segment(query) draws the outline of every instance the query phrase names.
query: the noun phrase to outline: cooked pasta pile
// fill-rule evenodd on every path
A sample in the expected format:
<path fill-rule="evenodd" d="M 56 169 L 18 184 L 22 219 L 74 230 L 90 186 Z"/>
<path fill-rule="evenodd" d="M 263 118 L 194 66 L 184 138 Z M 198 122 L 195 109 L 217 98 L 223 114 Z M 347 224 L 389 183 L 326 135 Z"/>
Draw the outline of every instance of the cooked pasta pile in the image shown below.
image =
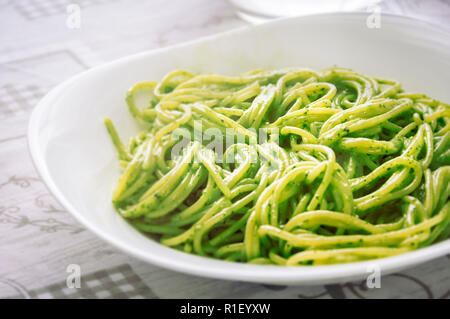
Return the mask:
<path fill-rule="evenodd" d="M 194 74 L 185 70 L 177 70 L 166 75 L 161 82 L 142 82 L 131 88 L 126 98 L 131 114 L 146 125 L 146 129 L 130 139 L 126 146 L 122 143 L 110 119 L 106 118 L 105 123 L 118 153 L 123 172 L 113 194 L 113 203 L 118 212 L 140 231 L 151 234 L 163 244 L 187 252 L 225 260 L 261 264 L 296 265 L 312 265 L 350 262 L 399 254 L 425 246 L 449 236 L 450 206 L 450 106 L 422 94 L 404 92 L 399 82 L 366 76 L 348 69 L 332 68 L 319 72 L 307 69 L 292 68 L 274 71 L 257 70 L 234 77 L 211 74 Z M 147 94 L 145 106 L 138 106 L 136 96 Z"/>

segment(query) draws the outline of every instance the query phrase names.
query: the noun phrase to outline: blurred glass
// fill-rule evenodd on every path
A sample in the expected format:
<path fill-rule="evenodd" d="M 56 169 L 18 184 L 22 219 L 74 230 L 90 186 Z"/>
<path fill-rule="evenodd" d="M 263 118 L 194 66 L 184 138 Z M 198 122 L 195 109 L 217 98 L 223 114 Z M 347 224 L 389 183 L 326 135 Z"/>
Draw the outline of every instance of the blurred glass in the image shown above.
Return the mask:
<path fill-rule="evenodd" d="M 271 19 L 291 16 L 315 14 L 321 13 L 332 12 L 366 11 L 371 7 L 383 1 L 384 0 L 228 0 L 236 9 L 238 16 L 247 21 L 254 23 L 260 23 Z"/>

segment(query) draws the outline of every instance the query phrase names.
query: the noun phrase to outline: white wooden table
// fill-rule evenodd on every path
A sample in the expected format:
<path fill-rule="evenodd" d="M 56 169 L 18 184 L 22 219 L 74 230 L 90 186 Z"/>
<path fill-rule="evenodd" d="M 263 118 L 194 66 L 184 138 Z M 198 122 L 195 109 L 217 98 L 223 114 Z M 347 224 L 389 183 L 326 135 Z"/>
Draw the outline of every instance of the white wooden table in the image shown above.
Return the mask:
<path fill-rule="evenodd" d="M 111 247 L 75 221 L 51 196 L 39 178 L 30 160 L 27 148 L 26 131 L 29 114 L 36 103 L 49 89 L 71 76 L 90 67 L 127 55 L 193 39 L 246 25 L 247 23 L 237 18 L 229 4 L 223 0 L 156 0 L 152 1 L 100 0 L 0 0 L 0 298 L 129 298 L 379 298 L 399 298 L 406 297 L 429 298 L 450 298 L 450 255 L 401 273 L 381 278 L 381 289 L 368 289 L 362 283 L 305 287 L 283 287 L 205 279 L 172 272 L 142 262 Z M 450 5 L 448 1 L 383 1 L 382 12 L 399 13 L 427 20 L 449 29 L 450 23 Z M 71 264 L 81 265 L 81 289 L 70 289 L 66 286 L 67 268 Z M 81 10 L 80 29 L 67 27 L 68 3 L 79 3 Z"/>

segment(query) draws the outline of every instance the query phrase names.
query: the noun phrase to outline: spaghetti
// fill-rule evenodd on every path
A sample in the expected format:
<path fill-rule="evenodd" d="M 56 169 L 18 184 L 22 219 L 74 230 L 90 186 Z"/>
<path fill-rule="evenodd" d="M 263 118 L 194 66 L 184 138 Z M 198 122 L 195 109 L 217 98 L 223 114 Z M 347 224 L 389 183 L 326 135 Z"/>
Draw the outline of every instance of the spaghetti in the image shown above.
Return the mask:
<path fill-rule="evenodd" d="M 118 212 L 140 231 L 151 234 L 163 244 L 187 252 L 226 260 L 259 264 L 310 265 L 350 262 L 394 255 L 427 246 L 450 235 L 450 148 L 450 106 L 422 94 L 404 92 L 399 82 L 365 76 L 348 69 L 332 68 L 320 72 L 294 68 L 274 71 L 257 70 L 234 77 L 210 74 L 197 75 L 185 70 L 177 70 L 168 74 L 159 82 L 143 82 L 132 87 L 127 93 L 126 100 L 131 114 L 146 125 L 146 129 L 123 145 L 110 119 L 105 119 L 105 124 L 116 148 L 123 171 L 113 194 L 113 203 Z M 149 94 L 145 106 L 139 106 L 137 96 Z"/>

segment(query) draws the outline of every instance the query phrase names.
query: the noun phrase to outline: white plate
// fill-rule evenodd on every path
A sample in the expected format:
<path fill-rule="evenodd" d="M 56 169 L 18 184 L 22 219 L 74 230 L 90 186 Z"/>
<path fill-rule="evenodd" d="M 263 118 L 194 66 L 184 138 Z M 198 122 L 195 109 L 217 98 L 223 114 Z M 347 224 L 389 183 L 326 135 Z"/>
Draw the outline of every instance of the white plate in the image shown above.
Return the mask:
<path fill-rule="evenodd" d="M 158 80 L 167 72 L 176 68 L 185 68 L 198 72 L 214 72 L 235 74 L 257 68 L 275 69 L 290 66 L 300 66 L 320 69 L 334 65 L 349 67 L 366 74 L 400 80 L 407 90 L 423 92 L 446 102 L 450 102 L 450 35 L 429 24 L 401 17 L 383 14 L 380 29 L 369 29 L 366 25 L 367 14 L 329 14 L 287 19 L 241 29 L 189 43 L 131 56 L 85 72 L 61 84 L 42 99 L 35 109 L 30 120 L 28 136 L 31 153 L 37 169 L 53 194 L 81 223 L 105 240 L 133 256 L 165 268 L 195 275 L 224 279 L 277 284 L 313 284 L 339 282 L 364 278 L 370 265 L 377 264 L 385 275 L 450 253 L 450 240 L 402 255 L 372 261 L 326 266 L 308 266 L 290 267 L 251 265 L 227 262 L 187 254 L 163 246 L 151 240 L 128 225 L 114 210 L 111 204 L 111 193 L 119 175 L 117 155 L 103 125 L 103 118 L 110 115 L 123 138 L 140 130 L 126 108 L 124 99 L 127 88 L 139 81 Z"/>

